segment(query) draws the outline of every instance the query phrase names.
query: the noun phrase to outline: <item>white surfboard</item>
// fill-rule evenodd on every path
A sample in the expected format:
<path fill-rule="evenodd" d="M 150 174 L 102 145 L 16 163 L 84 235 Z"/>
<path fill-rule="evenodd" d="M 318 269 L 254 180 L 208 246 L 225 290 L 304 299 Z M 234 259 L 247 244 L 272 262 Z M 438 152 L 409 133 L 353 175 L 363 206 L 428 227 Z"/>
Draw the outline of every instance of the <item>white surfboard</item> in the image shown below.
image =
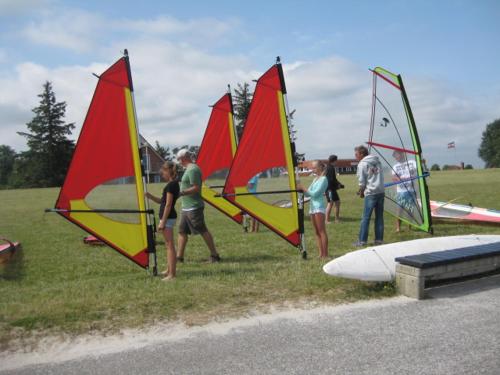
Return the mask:
<path fill-rule="evenodd" d="M 331 261 L 323 266 L 323 271 L 329 275 L 346 278 L 368 281 L 392 281 L 395 277 L 395 269 L 396 265 L 395 258 L 405 256 L 416 255 L 439 251 L 449 250 L 471 246 L 500 242 L 500 235 L 463 235 L 459 236 L 440 237 L 420 239 L 389 244 L 370 247 L 348 253 Z"/>

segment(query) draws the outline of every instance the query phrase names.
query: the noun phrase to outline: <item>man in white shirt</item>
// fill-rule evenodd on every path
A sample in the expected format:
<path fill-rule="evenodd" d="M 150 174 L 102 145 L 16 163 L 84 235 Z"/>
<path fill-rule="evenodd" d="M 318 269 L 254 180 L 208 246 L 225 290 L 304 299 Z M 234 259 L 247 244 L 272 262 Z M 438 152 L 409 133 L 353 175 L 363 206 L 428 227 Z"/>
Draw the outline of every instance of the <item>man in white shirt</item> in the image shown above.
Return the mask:
<path fill-rule="evenodd" d="M 395 182 L 400 182 L 396 184 L 397 199 L 397 204 L 399 205 L 398 214 L 400 216 L 403 210 L 404 210 L 411 214 L 413 211 L 417 202 L 416 195 L 413 185 L 414 179 L 417 175 L 417 166 L 415 160 L 406 160 L 403 152 L 395 150 L 392 155 L 397 162 L 392 168 L 392 180 Z M 401 219 L 396 219 L 396 232 L 400 232 Z"/>

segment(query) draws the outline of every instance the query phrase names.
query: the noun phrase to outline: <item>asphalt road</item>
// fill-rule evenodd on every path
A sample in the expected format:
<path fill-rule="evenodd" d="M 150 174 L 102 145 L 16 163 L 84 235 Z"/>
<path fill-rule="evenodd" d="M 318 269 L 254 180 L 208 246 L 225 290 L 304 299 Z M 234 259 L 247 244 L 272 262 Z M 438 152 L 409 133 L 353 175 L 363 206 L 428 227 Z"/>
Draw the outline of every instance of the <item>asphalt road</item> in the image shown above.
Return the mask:
<path fill-rule="evenodd" d="M 196 333 L 162 341 L 139 348 L 111 354 L 86 356 L 65 362 L 48 363 L 1 371 L 0 374 L 243 374 L 451 374 L 500 374 L 500 276 L 431 290 L 429 299 L 418 301 L 402 297 L 386 300 L 278 314 L 272 319 L 265 315 L 235 324 L 228 329 L 217 332 L 212 329 L 197 329 Z"/>

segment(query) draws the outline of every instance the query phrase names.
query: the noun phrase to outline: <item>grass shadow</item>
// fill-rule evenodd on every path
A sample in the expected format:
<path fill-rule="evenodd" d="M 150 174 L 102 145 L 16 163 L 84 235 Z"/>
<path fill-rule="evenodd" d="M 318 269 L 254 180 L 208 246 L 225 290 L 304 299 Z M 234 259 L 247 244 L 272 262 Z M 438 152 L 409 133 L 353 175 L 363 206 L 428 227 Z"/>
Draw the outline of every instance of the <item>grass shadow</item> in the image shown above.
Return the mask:
<path fill-rule="evenodd" d="M 265 254 L 260 255 L 256 254 L 252 254 L 248 255 L 239 254 L 236 256 L 223 256 L 223 263 L 258 263 L 275 262 L 282 261 L 283 258 L 275 255 Z"/>
<path fill-rule="evenodd" d="M 246 274 L 254 274 L 260 270 L 256 267 L 233 269 L 221 268 L 215 268 L 193 269 L 182 269 L 177 272 L 184 277 L 208 277 L 216 275 L 219 276 L 228 276 Z"/>

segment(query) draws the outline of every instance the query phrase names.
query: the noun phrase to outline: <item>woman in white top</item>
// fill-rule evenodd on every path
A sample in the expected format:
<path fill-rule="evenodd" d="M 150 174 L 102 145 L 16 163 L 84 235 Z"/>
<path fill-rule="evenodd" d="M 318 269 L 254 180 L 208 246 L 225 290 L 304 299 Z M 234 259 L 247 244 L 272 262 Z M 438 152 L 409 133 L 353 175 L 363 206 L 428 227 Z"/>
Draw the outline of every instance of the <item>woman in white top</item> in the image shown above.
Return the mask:
<path fill-rule="evenodd" d="M 325 165 L 318 160 L 313 163 L 313 169 L 316 176 L 306 191 L 300 184 L 298 188 L 304 190 L 305 196 L 310 197 L 309 208 L 309 212 L 314 229 L 319 252 L 319 257 L 322 259 L 328 259 L 328 239 L 325 227 L 325 213 L 326 209 L 325 200 L 325 192 L 328 186 L 328 182 L 325 176 Z"/>

